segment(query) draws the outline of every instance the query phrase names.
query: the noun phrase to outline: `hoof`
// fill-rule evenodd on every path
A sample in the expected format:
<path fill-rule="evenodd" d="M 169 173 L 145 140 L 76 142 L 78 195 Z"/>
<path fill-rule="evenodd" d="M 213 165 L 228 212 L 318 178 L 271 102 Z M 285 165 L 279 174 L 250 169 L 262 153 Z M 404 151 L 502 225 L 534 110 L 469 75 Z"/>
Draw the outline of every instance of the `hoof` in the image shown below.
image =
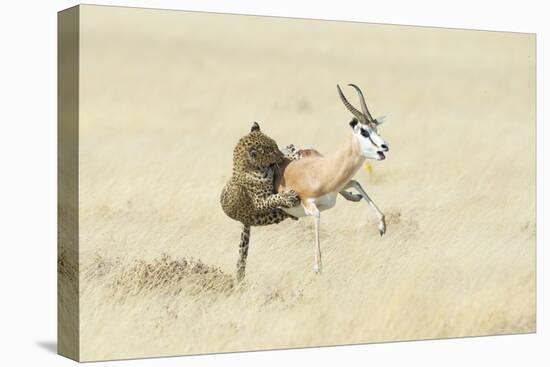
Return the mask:
<path fill-rule="evenodd" d="M 386 226 L 385 221 L 383 218 L 379 223 L 378 229 L 379 229 L 380 236 L 382 236 L 384 235 L 386 231 Z"/>

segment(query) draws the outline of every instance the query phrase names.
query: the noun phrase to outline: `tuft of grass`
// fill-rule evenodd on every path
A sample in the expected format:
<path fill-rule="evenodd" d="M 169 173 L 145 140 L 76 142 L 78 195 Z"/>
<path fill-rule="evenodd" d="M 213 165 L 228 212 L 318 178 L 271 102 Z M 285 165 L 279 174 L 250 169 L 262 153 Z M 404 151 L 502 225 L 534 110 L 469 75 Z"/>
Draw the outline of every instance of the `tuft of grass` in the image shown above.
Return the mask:
<path fill-rule="evenodd" d="M 173 258 L 166 253 L 150 262 L 142 260 L 134 260 L 133 264 L 122 270 L 115 276 L 111 286 L 115 296 L 122 298 L 134 296 L 147 292 L 158 292 L 169 295 L 175 295 L 184 291 L 190 295 L 209 294 L 222 294 L 230 292 L 235 288 L 235 278 L 224 272 L 218 267 L 206 264 L 199 260 L 182 258 Z"/>

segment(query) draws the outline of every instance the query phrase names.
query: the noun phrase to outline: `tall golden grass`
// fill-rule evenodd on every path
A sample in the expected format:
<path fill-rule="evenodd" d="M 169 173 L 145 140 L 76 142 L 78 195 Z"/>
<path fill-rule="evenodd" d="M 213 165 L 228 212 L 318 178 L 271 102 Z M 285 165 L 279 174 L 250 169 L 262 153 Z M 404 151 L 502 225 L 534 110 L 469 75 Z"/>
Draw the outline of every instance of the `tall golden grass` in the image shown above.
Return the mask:
<path fill-rule="evenodd" d="M 532 35 L 203 14 L 84 6 L 81 15 L 80 204 L 80 304 L 81 358 L 85 360 L 139 357 L 529 332 L 535 331 L 535 41 Z M 336 97 L 335 83 L 361 85 L 374 115 L 392 114 L 379 131 L 391 146 L 386 161 L 374 163 L 371 175 L 362 169 L 356 177 L 387 216 L 387 235 L 378 236 L 376 220 L 367 204 L 339 201 L 334 209 L 322 213 L 321 231 L 324 271 L 320 277 L 312 273 L 314 232 L 309 218 L 253 229 L 245 283 L 233 281 L 241 227 L 222 213 L 218 200 L 221 188 L 231 173 L 232 149 L 239 137 L 247 133 L 253 120 L 281 145 L 313 146 L 326 155 L 349 133 L 349 115 Z"/>

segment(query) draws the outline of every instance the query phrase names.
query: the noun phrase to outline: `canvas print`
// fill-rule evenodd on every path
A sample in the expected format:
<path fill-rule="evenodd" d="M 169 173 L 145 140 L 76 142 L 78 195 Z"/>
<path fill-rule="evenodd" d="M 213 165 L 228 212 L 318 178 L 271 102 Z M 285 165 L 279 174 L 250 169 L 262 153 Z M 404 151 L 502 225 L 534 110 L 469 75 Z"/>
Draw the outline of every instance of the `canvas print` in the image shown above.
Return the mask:
<path fill-rule="evenodd" d="M 58 13 L 58 350 L 61 355 L 80 361 L 104 360 L 321 346 L 536 332 L 536 289 L 535 34 L 528 34 L 101 6 L 81 5 Z"/>

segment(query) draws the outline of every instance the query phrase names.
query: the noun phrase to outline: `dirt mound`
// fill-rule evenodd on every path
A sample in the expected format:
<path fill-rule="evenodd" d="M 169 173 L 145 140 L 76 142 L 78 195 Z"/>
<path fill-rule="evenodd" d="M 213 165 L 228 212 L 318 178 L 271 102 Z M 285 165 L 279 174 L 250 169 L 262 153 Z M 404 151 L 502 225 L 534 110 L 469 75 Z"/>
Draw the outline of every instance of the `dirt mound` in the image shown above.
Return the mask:
<path fill-rule="evenodd" d="M 115 295 L 121 297 L 134 296 L 144 292 L 158 292 L 171 295 L 178 294 L 183 291 L 192 295 L 205 294 L 218 294 L 230 292 L 235 286 L 234 277 L 227 274 L 218 267 L 206 264 L 199 260 L 183 258 L 174 259 L 165 254 L 150 262 L 142 260 L 136 260 L 129 266 L 120 270 L 113 278 L 111 285 Z"/>

